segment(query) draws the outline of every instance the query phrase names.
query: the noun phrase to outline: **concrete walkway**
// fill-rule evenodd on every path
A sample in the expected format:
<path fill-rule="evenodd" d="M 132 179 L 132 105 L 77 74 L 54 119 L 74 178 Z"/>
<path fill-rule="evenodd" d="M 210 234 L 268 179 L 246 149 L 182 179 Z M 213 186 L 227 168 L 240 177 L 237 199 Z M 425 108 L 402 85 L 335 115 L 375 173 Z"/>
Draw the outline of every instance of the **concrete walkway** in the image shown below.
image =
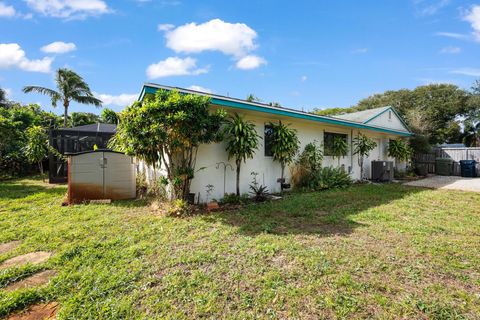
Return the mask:
<path fill-rule="evenodd" d="M 467 191 L 480 192 L 480 178 L 467 178 L 456 176 L 431 176 L 424 179 L 408 182 L 403 185 L 412 186 L 429 188 L 438 189 L 446 189 Z"/>

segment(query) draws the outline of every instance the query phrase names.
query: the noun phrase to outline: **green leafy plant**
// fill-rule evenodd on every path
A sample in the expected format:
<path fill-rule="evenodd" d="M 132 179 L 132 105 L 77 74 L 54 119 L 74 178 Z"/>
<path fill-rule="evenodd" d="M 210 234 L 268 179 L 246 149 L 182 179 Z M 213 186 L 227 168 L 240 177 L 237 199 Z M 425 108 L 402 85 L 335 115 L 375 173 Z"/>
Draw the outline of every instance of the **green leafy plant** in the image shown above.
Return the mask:
<path fill-rule="evenodd" d="M 205 96 L 182 94 L 177 91 L 158 90 L 153 97 L 148 97 L 142 102 L 136 102 L 124 110 L 120 116 L 120 121 L 114 138 L 109 142 L 109 146 L 115 149 L 137 157 L 155 168 L 161 163 L 167 172 L 166 176 L 171 187 L 173 199 L 186 199 L 190 191 L 191 182 L 194 177 L 197 153 L 199 146 L 203 144 L 208 144 L 220 140 L 219 131 L 225 115 L 224 111 L 220 109 L 213 113 L 210 112 L 210 98 Z"/>
<path fill-rule="evenodd" d="M 371 151 L 375 149 L 377 145 L 375 141 L 368 137 L 363 134 L 359 133 L 358 136 L 353 139 L 354 149 L 354 150 L 353 154 L 357 154 L 358 156 L 358 162 L 360 169 L 360 180 L 364 180 L 363 170 L 364 158 L 368 157 Z"/>
<path fill-rule="evenodd" d="M 245 193 L 240 196 L 237 196 L 236 193 L 226 193 L 222 199 L 221 199 L 220 203 L 226 205 L 230 204 L 233 205 L 244 204 L 249 202 L 250 200 L 249 194 Z"/>
<path fill-rule="evenodd" d="M 314 142 L 308 143 L 296 161 L 294 166 L 291 169 L 291 180 L 295 187 L 308 187 L 312 176 L 321 168 L 323 157 L 323 152 L 321 146 L 315 140 Z"/>
<path fill-rule="evenodd" d="M 400 161 L 405 161 L 409 160 L 412 156 L 412 150 L 411 148 L 406 141 L 396 139 L 398 140 L 390 140 L 388 148 L 388 156 L 396 159 Z"/>
<path fill-rule="evenodd" d="M 39 171 L 42 177 L 44 176 L 43 166 L 42 162 L 46 157 L 48 153 L 48 139 L 47 135 L 45 131 L 42 127 L 38 126 L 31 126 L 26 132 L 27 141 L 24 150 L 25 155 L 30 162 L 38 164 Z"/>
<path fill-rule="evenodd" d="M 352 180 L 348 173 L 340 168 L 329 167 L 325 167 L 318 170 L 314 176 L 312 177 L 311 188 L 315 190 L 321 190 L 337 188 L 339 189 L 348 187 L 352 184 Z"/>
<path fill-rule="evenodd" d="M 299 149 L 299 141 L 297 135 L 297 131 L 293 129 L 279 121 L 278 123 L 270 123 L 272 130 L 272 146 L 271 148 L 274 161 L 278 161 L 281 165 L 281 189 L 283 192 L 284 175 L 285 167 L 292 162 Z"/>
<path fill-rule="evenodd" d="M 119 116 L 118 113 L 113 110 L 108 108 L 104 108 L 102 111 L 101 116 L 101 121 L 104 123 L 114 124 L 118 124 L 119 120 Z"/>
<path fill-rule="evenodd" d="M 179 217 L 188 215 L 192 213 L 193 209 L 191 205 L 189 205 L 187 201 L 183 199 L 176 199 L 174 200 L 168 204 L 168 206 L 166 210 L 166 215 L 175 217 Z"/>
<path fill-rule="evenodd" d="M 236 168 L 236 192 L 237 196 L 240 196 L 240 180 L 241 164 L 247 160 L 253 158 L 255 151 L 258 147 L 258 139 L 260 138 L 255 129 L 255 125 L 251 122 L 244 119 L 236 113 L 226 121 L 224 129 L 224 138 L 227 145 L 226 150 L 228 154 L 228 160 L 235 158 Z"/>
<path fill-rule="evenodd" d="M 61 68 L 56 71 L 56 77 L 55 79 L 57 88 L 55 90 L 39 86 L 27 86 L 22 89 L 24 93 L 36 92 L 51 97 L 52 106 L 56 107 L 58 101 L 62 101 L 64 109 L 64 127 L 67 127 L 68 115 L 68 109 L 71 101 L 83 104 L 90 104 L 98 107 L 102 105 L 102 101 L 94 96 L 89 87 L 82 77 L 73 71 L 65 68 Z"/>
<path fill-rule="evenodd" d="M 337 136 L 335 136 L 332 143 L 331 150 L 332 155 L 334 159 L 338 157 L 338 165 L 340 168 L 340 160 L 341 158 L 346 156 L 348 152 L 348 145 L 347 141 L 343 137 Z"/>
<path fill-rule="evenodd" d="M 251 172 L 252 177 L 253 175 L 252 182 L 249 186 L 250 189 L 255 201 L 258 202 L 262 202 L 266 200 L 268 196 L 268 188 L 265 186 L 260 184 L 257 180 L 258 173 L 256 172 Z"/>

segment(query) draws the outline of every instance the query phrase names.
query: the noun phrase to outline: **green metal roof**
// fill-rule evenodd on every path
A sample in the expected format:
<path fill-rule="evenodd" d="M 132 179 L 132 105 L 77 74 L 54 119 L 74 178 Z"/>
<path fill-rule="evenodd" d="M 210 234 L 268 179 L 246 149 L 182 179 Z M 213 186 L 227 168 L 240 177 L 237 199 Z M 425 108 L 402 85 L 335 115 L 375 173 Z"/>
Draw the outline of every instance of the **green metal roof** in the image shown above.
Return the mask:
<path fill-rule="evenodd" d="M 337 118 L 322 116 L 309 113 L 288 108 L 271 106 L 263 103 L 254 102 L 208 93 L 195 91 L 193 90 L 175 87 L 161 85 L 150 83 L 145 83 L 139 96 L 138 101 L 142 101 L 146 93 L 147 94 L 154 94 L 158 89 L 169 90 L 176 90 L 183 93 L 210 96 L 212 104 L 237 109 L 248 110 L 271 114 L 279 115 L 329 124 L 343 126 L 351 128 L 363 129 L 403 136 L 410 136 L 413 134 L 409 131 L 401 131 L 378 126 L 365 124 L 360 122 Z"/>

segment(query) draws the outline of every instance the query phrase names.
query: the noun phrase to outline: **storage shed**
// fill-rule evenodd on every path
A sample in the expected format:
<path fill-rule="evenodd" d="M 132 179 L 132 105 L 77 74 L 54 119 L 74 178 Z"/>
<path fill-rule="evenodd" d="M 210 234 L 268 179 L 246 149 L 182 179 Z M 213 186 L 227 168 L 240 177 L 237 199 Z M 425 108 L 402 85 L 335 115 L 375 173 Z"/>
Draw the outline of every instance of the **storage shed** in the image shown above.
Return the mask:
<path fill-rule="evenodd" d="M 68 203 L 79 203 L 88 200 L 110 199 L 114 200 L 135 198 L 136 194 L 136 183 L 135 166 L 133 157 L 121 153 L 108 150 L 97 150 L 68 155 Z"/>
<path fill-rule="evenodd" d="M 100 149 L 105 149 L 110 138 L 115 134 L 116 128 L 115 124 L 96 123 L 69 128 L 62 128 L 51 130 L 49 136 L 49 144 L 62 155 L 71 154 L 93 150 L 95 145 Z M 62 157 L 58 157 L 53 153 L 49 153 L 49 183 L 63 183 L 67 182 L 67 177 L 68 171 L 66 162 Z"/>

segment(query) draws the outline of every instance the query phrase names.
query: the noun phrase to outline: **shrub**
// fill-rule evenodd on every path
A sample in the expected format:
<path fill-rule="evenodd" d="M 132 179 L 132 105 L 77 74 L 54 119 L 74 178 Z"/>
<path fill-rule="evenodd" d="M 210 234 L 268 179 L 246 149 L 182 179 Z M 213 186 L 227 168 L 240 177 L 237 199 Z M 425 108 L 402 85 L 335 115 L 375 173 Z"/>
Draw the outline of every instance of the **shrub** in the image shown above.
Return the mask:
<path fill-rule="evenodd" d="M 231 194 L 226 193 L 223 199 L 221 199 L 220 203 L 224 205 L 229 205 L 227 204 L 235 205 L 247 203 L 249 200 L 249 195 L 247 194 L 243 194 L 240 196 L 238 196 L 234 193 L 229 193 Z"/>
<path fill-rule="evenodd" d="M 170 202 L 169 201 L 168 206 L 166 209 L 166 215 L 178 217 L 187 215 L 192 214 L 193 210 L 192 206 L 188 204 L 186 200 L 182 199 L 177 199 Z"/>
<path fill-rule="evenodd" d="M 317 190 L 331 189 L 335 188 L 339 189 L 348 187 L 352 184 L 352 180 L 348 173 L 347 173 L 341 168 L 328 167 L 324 167 L 317 171 L 315 175 L 312 180 L 312 189 Z"/>

